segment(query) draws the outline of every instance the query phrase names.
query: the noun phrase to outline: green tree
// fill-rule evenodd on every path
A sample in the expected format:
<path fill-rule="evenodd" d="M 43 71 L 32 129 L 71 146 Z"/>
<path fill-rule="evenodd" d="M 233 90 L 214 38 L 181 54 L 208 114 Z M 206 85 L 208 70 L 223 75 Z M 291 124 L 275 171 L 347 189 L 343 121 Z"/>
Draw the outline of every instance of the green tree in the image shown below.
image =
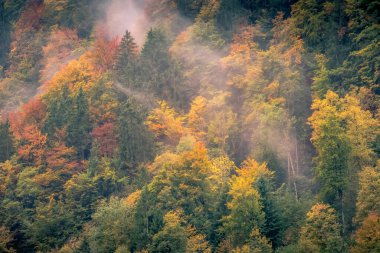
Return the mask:
<path fill-rule="evenodd" d="M 36 213 L 32 222 L 27 224 L 27 233 L 30 238 L 30 242 L 32 242 L 36 249 L 42 251 L 48 251 L 52 249 L 61 247 L 71 235 L 78 233 L 80 229 L 80 223 L 78 223 L 79 217 L 75 217 L 73 210 L 68 209 L 61 201 L 52 200 L 48 203 L 40 202 L 36 207 Z"/>
<path fill-rule="evenodd" d="M 10 128 L 10 124 L 8 120 L 4 122 L 5 123 L 0 122 L 0 163 L 1 163 L 9 159 L 14 152 L 14 143 L 12 134 Z"/>
<path fill-rule="evenodd" d="M 127 30 L 122 39 L 120 43 L 115 65 L 115 69 L 117 77 L 117 79 L 127 86 L 132 87 L 139 85 L 138 83 L 134 83 L 138 80 L 138 69 L 137 69 L 139 58 L 138 47 L 136 43 L 130 32 Z"/>
<path fill-rule="evenodd" d="M 114 252 L 119 247 L 125 245 L 126 248 L 130 248 L 132 244 L 134 222 L 135 204 L 141 193 L 137 192 L 132 194 L 128 198 L 122 199 L 113 196 L 109 201 L 103 200 L 98 207 L 95 213 L 93 214 L 91 224 L 85 229 L 85 236 L 89 243 L 90 248 L 92 252 Z"/>
<path fill-rule="evenodd" d="M 170 101 L 169 102 L 174 105 L 184 108 L 189 100 L 185 85 L 185 81 L 182 74 L 182 71 L 178 63 L 169 53 L 169 49 L 170 45 L 168 39 L 162 30 L 155 28 L 157 29 L 151 29 L 147 34 L 146 39 L 141 52 L 141 66 L 143 85 L 145 90 L 153 92 L 158 99 Z"/>
<path fill-rule="evenodd" d="M 379 24 L 380 20 L 376 10 L 380 7 L 379 2 L 375 1 L 370 2 L 363 0 L 347 0 L 345 11 L 349 20 L 348 32 L 351 39 L 352 50 L 343 65 L 345 71 L 344 74 L 348 74 L 348 78 L 346 78 L 345 83 L 351 84 L 355 84 L 359 86 L 366 86 L 375 92 L 379 87 L 380 80 L 379 69 L 380 67 L 379 62 L 380 56 L 379 41 Z"/>
<path fill-rule="evenodd" d="M 72 110 L 71 110 L 73 103 L 72 99 L 70 96 L 69 86 L 65 85 L 50 97 L 52 98 L 46 98 L 45 103 L 47 108 L 46 111 L 46 117 L 44 123 L 43 131 L 48 135 L 49 139 L 53 139 L 57 130 L 61 129 L 66 125 L 70 118 Z"/>
<path fill-rule="evenodd" d="M 181 224 L 181 219 L 177 213 L 173 212 L 168 212 L 164 217 L 164 225 L 162 229 L 158 233 L 153 236 L 152 244 L 150 246 L 150 252 L 155 253 L 164 253 L 174 252 L 183 253 L 186 251 L 187 241 L 187 232 L 185 228 Z"/>
<path fill-rule="evenodd" d="M 273 252 L 272 250 L 272 246 L 269 241 L 266 237 L 261 235 L 260 231 L 257 229 L 252 230 L 252 231 L 250 235 L 250 240 L 249 238 L 248 243 L 242 246 L 237 248 L 232 251 L 234 253 L 269 253 Z"/>
<path fill-rule="evenodd" d="M 153 140 L 150 134 L 145 127 L 144 122 L 145 115 L 141 108 L 134 103 L 130 100 L 121 105 L 119 109 L 117 125 L 118 139 L 118 145 L 119 159 L 121 163 L 120 167 L 125 168 L 134 169 L 137 164 L 147 161 L 153 157 Z M 133 174 L 135 172 L 129 171 Z"/>
<path fill-rule="evenodd" d="M 100 168 L 99 169 L 100 164 L 99 149 L 99 145 L 97 141 L 95 139 L 92 144 L 88 165 L 88 170 L 87 168 L 88 173 L 90 176 L 94 176 L 99 172 Z"/>
<path fill-rule="evenodd" d="M 67 145 L 75 148 L 79 156 L 82 160 L 88 157 L 90 141 L 91 122 L 90 119 L 89 106 L 86 98 L 82 88 L 80 88 L 78 93 L 76 97 L 73 102 L 74 106 L 72 111 L 70 117 L 67 128 Z"/>
<path fill-rule="evenodd" d="M 282 242 L 283 224 L 281 212 L 282 211 L 277 202 L 273 189 L 273 178 L 267 175 L 262 175 L 256 180 L 255 187 L 260 195 L 260 201 L 262 204 L 263 210 L 265 214 L 265 224 L 262 232 L 272 243 L 275 248 L 281 245 Z"/>

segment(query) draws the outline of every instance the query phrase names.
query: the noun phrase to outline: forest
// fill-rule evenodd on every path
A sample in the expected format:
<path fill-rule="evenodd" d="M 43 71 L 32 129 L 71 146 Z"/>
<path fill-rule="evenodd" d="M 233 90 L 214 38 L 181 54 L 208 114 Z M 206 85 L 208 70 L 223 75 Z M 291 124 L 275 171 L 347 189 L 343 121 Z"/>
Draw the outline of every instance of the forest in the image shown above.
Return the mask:
<path fill-rule="evenodd" d="M 0 253 L 202 253 L 380 253 L 380 0 L 27 0 L 0 0 Z"/>

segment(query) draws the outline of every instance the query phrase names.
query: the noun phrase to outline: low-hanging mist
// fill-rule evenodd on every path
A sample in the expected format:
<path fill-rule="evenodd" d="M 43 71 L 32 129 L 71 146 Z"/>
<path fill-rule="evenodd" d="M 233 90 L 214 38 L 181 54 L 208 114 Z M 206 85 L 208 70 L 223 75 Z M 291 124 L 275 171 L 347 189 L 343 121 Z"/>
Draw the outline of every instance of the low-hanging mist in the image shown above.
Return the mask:
<path fill-rule="evenodd" d="M 0 109 L 0 121 L 0 252 L 39 252 L 76 253 L 129 252 L 144 253 L 167 252 L 190 253 L 246 252 L 281 253 L 291 252 L 366 253 L 378 248 L 380 203 L 379 179 L 380 101 L 378 93 L 378 14 L 375 2 L 367 7 L 360 1 L 321 0 L 271 1 L 183 0 L 91 0 L 6 1 L 0 5 Z"/>
<path fill-rule="evenodd" d="M 116 37 L 120 38 L 124 35 L 126 30 L 129 30 L 135 38 L 137 43 L 141 46 L 143 44 L 145 39 L 146 33 L 150 28 L 150 23 L 149 18 L 146 14 L 145 7 L 148 1 L 146 0 L 112 0 L 104 3 L 99 7 L 101 10 L 101 18 L 97 21 L 98 25 L 102 26 L 106 33 L 109 39 Z"/>

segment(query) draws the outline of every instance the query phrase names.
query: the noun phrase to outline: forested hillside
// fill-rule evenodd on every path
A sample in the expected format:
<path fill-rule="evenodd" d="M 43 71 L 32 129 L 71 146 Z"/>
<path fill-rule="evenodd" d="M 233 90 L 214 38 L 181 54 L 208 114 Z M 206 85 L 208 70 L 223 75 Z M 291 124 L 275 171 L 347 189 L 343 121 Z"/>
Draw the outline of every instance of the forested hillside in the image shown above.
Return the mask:
<path fill-rule="evenodd" d="M 0 252 L 119 253 L 173 252 L 178 253 L 272 253 L 376 253 L 380 250 L 380 0 L 375 0 L 43 0 L 0 0 Z"/>

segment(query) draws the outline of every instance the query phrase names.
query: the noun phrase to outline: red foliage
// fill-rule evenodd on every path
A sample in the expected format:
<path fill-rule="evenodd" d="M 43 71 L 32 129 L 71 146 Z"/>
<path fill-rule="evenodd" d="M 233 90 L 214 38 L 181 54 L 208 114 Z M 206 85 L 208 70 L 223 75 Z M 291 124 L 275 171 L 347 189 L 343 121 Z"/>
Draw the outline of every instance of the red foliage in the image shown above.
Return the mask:
<path fill-rule="evenodd" d="M 24 9 L 14 27 L 12 35 L 11 49 L 9 54 L 10 60 L 10 65 L 6 72 L 7 75 L 20 72 L 19 74 L 24 75 L 25 69 L 31 69 L 35 67 L 36 61 L 40 52 L 39 46 L 42 41 L 42 26 L 41 22 L 43 13 L 44 11 L 44 7 L 41 1 L 34 0 L 29 3 Z"/>
<path fill-rule="evenodd" d="M 79 173 L 83 171 L 83 166 L 82 168 L 76 159 L 76 153 L 74 149 L 70 147 L 68 147 L 62 143 L 56 143 L 54 147 L 46 151 L 47 174 L 53 173 L 61 185 L 63 183 L 74 175 Z M 52 171 L 49 173 L 50 169 Z"/>
<path fill-rule="evenodd" d="M 46 114 L 46 107 L 39 97 L 37 97 L 32 99 L 27 103 L 22 106 L 19 111 L 10 114 L 9 119 L 11 124 L 11 128 L 16 138 L 18 139 L 22 137 L 24 132 L 24 128 L 29 125 L 34 125 L 39 128 L 42 128 L 42 124 Z"/>
<path fill-rule="evenodd" d="M 16 40 L 20 37 L 21 33 L 32 30 L 39 30 L 41 27 L 41 19 L 44 12 L 44 6 L 41 1 L 34 0 L 29 3 L 21 14 L 20 17 L 17 22 L 15 28 L 15 33 L 14 35 Z"/>
<path fill-rule="evenodd" d="M 34 165 L 39 166 L 45 164 L 45 156 L 47 137 L 46 135 L 42 134 L 36 125 L 28 125 L 23 128 L 23 130 L 20 134 L 20 145 L 18 151 L 19 158 L 28 165 Z"/>
<path fill-rule="evenodd" d="M 112 156 L 114 153 L 116 149 L 117 145 L 117 140 L 115 127 L 113 123 L 106 123 L 100 126 L 99 126 L 93 130 L 91 134 L 93 138 L 95 138 L 99 144 L 99 151 L 100 155 L 105 156 Z"/>
<path fill-rule="evenodd" d="M 95 37 L 96 39 L 94 46 L 94 48 L 92 54 L 92 58 L 99 71 L 103 72 L 112 69 L 114 65 L 118 48 L 118 47 L 120 40 L 118 37 L 112 38 L 111 39 L 107 38 L 105 31 L 100 27 L 98 27 Z"/>

